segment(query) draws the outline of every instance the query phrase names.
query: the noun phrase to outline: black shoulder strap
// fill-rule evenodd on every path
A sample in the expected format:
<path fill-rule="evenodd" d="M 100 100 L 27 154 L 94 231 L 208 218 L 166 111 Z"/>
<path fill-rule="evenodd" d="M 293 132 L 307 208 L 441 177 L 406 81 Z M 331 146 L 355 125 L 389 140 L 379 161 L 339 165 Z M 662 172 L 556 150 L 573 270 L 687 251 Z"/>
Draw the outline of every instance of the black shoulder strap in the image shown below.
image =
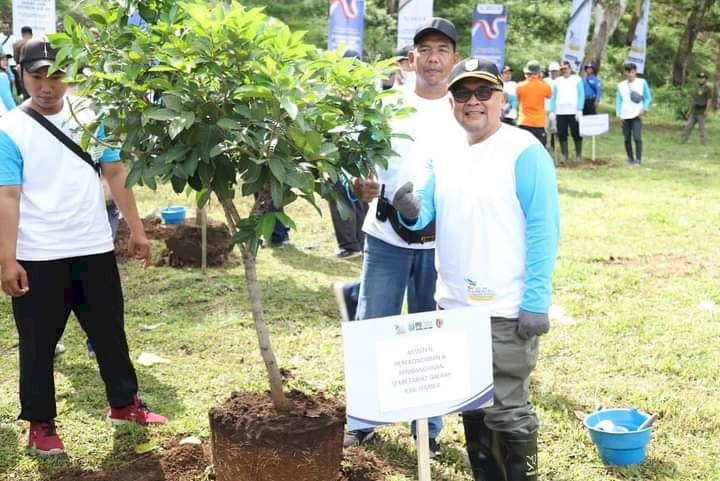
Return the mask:
<path fill-rule="evenodd" d="M 22 104 L 19 108 L 26 114 L 32 118 L 42 126 L 66 147 L 93 168 L 96 173 L 100 176 L 100 167 L 99 163 L 94 162 L 90 154 L 85 151 L 76 143 L 41 114 L 36 111 L 25 104 Z"/>
<path fill-rule="evenodd" d="M 5 38 L 0 45 L 0 46 L 4 46 L 9 40 L 10 39 L 10 35 L 6 35 Z"/>

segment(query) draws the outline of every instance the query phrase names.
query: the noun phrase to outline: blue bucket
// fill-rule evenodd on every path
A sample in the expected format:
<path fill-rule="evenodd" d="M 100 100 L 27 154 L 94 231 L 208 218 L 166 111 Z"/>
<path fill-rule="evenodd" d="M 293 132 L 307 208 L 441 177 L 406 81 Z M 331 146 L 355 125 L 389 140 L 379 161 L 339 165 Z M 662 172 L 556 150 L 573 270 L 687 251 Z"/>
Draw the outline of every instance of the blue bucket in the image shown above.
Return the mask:
<path fill-rule="evenodd" d="M 641 463 L 645 460 L 647 446 L 650 440 L 652 426 L 638 431 L 638 427 L 651 416 L 635 408 L 630 409 L 609 409 L 598 411 L 587 416 L 584 420 L 584 425 L 589 431 L 591 439 L 597 447 L 602 461 L 606 465 L 632 465 Z"/>
<path fill-rule="evenodd" d="M 186 210 L 185 206 L 178 205 L 173 206 L 169 206 L 160 210 L 161 216 L 165 224 L 181 224 L 185 218 Z"/>

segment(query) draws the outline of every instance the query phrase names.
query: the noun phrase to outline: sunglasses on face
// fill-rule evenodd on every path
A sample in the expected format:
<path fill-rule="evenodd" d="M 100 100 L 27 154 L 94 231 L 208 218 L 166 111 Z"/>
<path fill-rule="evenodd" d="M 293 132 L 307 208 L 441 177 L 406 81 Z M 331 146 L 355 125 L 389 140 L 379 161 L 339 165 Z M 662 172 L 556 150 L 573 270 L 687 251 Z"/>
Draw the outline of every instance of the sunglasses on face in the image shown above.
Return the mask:
<path fill-rule="evenodd" d="M 459 103 L 465 103 L 474 95 L 477 100 L 482 101 L 490 100 L 494 92 L 502 92 L 503 90 L 498 87 L 481 86 L 474 89 L 470 89 L 463 87 L 452 89 L 451 92 L 454 100 Z"/>

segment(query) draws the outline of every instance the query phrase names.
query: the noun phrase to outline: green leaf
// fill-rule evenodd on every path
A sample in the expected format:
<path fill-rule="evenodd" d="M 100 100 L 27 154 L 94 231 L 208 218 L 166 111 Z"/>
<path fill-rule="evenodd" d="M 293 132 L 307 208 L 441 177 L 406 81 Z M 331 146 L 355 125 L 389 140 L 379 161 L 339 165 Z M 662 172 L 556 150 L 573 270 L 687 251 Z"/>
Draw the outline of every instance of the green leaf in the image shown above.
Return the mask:
<path fill-rule="evenodd" d="M 272 157 L 268 160 L 268 164 L 273 175 L 280 183 L 284 183 L 286 178 L 286 172 L 283 160 L 276 157 Z"/>
<path fill-rule="evenodd" d="M 208 189 L 203 189 L 196 192 L 196 203 L 198 208 L 204 208 L 207 204 L 210 199 L 211 195 L 211 191 Z"/>
<path fill-rule="evenodd" d="M 139 181 L 142 177 L 143 171 L 143 164 L 134 164 L 131 168 L 127 176 L 125 184 L 126 188 L 131 188 L 136 185 L 137 185 Z"/>
<path fill-rule="evenodd" d="M 183 177 L 173 176 L 171 178 L 171 182 L 174 192 L 178 194 L 182 193 L 184 191 L 187 180 L 187 179 Z"/>
<path fill-rule="evenodd" d="M 287 97 L 281 97 L 279 100 L 282 107 L 288 114 L 290 118 L 294 120 L 298 114 L 298 108 L 296 104 L 291 100 Z"/>
<path fill-rule="evenodd" d="M 229 130 L 239 130 L 244 128 L 243 124 L 237 121 L 230 118 L 221 118 L 217 123 L 218 127 Z"/>
<path fill-rule="evenodd" d="M 280 222 L 289 228 L 294 229 L 292 230 L 297 230 L 295 222 L 286 214 L 283 212 L 279 212 L 279 211 L 274 213 L 278 221 Z"/>
<path fill-rule="evenodd" d="M 151 120 L 157 120 L 166 121 L 174 119 L 178 115 L 171 110 L 163 108 L 152 107 L 142 113 L 142 125 L 145 126 Z"/>
<path fill-rule="evenodd" d="M 274 177 L 271 180 L 271 192 L 273 203 L 278 209 L 284 206 L 284 188 L 282 183 L 277 181 Z"/>
<path fill-rule="evenodd" d="M 261 237 L 268 241 L 270 241 L 276 220 L 276 212 L 269 212 L 262 215 L 261 220 L 257 226 L 256 234 Z"/>

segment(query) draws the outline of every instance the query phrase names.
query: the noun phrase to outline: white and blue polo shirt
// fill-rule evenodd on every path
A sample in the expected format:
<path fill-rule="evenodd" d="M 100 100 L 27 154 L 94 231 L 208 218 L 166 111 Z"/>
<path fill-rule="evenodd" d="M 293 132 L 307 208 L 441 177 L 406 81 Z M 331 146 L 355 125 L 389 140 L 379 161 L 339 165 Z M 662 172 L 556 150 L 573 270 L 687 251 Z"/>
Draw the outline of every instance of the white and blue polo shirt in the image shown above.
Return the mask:
<path fill-rule="evenodd" d="M 516 319 L 520 308 L 537 313 L 548 313 L 551 302 L 551 282 L 559 241 L 559 209 L 557 186 L 553 162 L 544 147 L 528 132 L 503 123 L 498 131 L 479 144 L 456 143 L 437 148 L 427 166 L 426 180 L 415 193 L 421 201 L 421 214 L 411 229 L 420 229 L 436 218 L 436 265 L 438 276 L 435 299 L 441 307 L 448 309 L 470 305 L 466 285 L 468 281 L 492 295 L 491 316 Z"/>
<path fill-rule="evenodd" d="M 110 252 L 114 249 L 100 178 L 90 166 L 67 148 L 41 125 L 19 109 L 14 109 L 0 118 L 0 186 L 21 186 L 21 192 L 16 256 L 18 260 L 33 261 L 43 261 Z M 83 131 L 71 114 L 67 101 L 60 113 L 45 117 L 76 142 L 80 141 Z M 120 161 L 119 151 L 105 148 L 99 145 L 91 146 L 88 150 L 94 160 L 104 163 Z M 92 110 L 80 108 L 81 99 L 73 99 L 75 114 L 83 125 L 91 124 L 94 119 Z M 105 136 L 101 127 L 96 134 L 99 139 Z"/>

